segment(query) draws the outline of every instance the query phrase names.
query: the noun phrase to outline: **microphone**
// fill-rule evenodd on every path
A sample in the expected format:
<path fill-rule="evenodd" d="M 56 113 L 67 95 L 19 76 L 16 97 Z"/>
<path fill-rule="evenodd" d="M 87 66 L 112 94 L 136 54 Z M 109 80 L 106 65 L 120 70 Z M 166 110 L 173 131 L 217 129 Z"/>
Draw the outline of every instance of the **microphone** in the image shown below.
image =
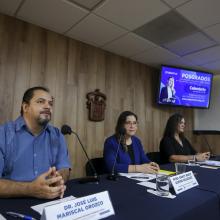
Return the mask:
<path fill-rule="evenodd" d="M 67 135 L 67 134 L 69 135 L 74 134 L 77 138 L 85 154 L 91 168 L 94 174 L 94 176 L 82 178 L 78 181 L 81 183 L 95 182 L 98 183 L 100 180 L 97 173 L 95 168 L 88 155 L 78 135 L 76 132 L 72 131 L 71 127 L 67 125 L 63 125 L 61 128 L 61 132 L 63 135 Z"/>
<path fill-rule="evenodd" d="M 69 136 L 72 132 L 73 134 L 73 132 L 70 126 L 66 125 L 63 125 L 61 128 L 61 133 L 64 135 L 69 134 Z"/>
<path fill-rule="evenodd" d="M 111 180 L 116 181 L 117 177 L 117 175 L 115 173 L 115 167 L 117 159 L 118 154 L 122 139 L 124 136 L 126 132 L 125 128 L 121 128 L 119 131 L 119 138 L 116 152 L 115 157 L 115 158 L 112 168 L 111 175 L 110 173 L 107 177 L 108 180 Z"/>

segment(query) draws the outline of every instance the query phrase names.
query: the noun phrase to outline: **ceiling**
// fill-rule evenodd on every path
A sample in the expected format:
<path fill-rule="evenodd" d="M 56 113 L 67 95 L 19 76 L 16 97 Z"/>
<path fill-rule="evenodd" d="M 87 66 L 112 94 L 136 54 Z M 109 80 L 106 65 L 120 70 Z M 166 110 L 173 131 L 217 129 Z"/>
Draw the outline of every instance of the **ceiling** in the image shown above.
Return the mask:
<path fill-rule="evenodd" d="M 162 64 L 179 66 L 212 72 L 220 75 L 220 1 L 218 0 L 0 0 L 0 12 L 59 33 L 69 37 L 111 52 L 154 67 L 158 67 Z"/>

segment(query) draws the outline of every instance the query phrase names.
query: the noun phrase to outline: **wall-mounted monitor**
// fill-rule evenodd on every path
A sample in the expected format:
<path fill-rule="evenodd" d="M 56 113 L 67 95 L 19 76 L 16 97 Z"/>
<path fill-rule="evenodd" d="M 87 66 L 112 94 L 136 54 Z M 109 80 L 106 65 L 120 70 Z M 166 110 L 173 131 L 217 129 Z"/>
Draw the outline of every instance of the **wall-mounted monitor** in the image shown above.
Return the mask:
<path fill-rule="evenodd" d="M 213 75 L 212 73 L 194 70 L 162 65 L 161 67 L 161 71 L 159 85 L 159 90 L 157 100 L 158 104 L 164 105 L 193 107 L 198 108 L 209 108 L 211 93 Z"/>

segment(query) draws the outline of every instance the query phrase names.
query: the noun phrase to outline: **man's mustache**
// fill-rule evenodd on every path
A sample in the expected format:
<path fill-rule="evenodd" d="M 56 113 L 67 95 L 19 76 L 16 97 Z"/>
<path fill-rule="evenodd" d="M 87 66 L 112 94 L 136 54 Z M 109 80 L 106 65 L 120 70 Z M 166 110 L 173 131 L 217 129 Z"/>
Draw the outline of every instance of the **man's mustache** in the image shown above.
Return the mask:
<path fill-rule="evenodd" d="M 51 112 L 49 111 L 41 111 L 40 114 L 46 114 L 51 115 Z"/>

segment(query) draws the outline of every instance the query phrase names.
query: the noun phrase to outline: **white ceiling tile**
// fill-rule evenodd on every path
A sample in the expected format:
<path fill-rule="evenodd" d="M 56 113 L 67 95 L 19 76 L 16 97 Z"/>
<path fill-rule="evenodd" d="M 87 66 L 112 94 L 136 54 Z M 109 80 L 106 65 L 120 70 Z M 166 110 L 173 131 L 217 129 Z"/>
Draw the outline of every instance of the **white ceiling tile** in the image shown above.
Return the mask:
<path fill-rule="evenodd" d="M 164 49 L 160 47 L 154 47 L 156 48 L 149 49 L 143 52 L 132 57 L 131 59 L 135 60 L 139 62 L 154 66 L 159 66 L 162 64 L 166 64 L 169 60 L 173 60 L 179 58 L 179 57 L 174 54 L 169 52 L 169 51 Z"/>
<path fill-rule="evenodd" d="M 66 0 L 74 3 L 75 3 L 90 10 L 93 8 L 102 1 L 104 0 Z"/>
<path fill-rule="evenodd" d="M 217 25 L 214 25 L 208 28 L 204 29 L 203 30 L 203 31 L 213 38 L 216 42 L 220 43 L 220 24 L 215 24 Z"/>
<path fill-rule="evenodd" d="M 162 0 L 165 2 L 170 6 L 173 8 L 175 8 L 179 6 L 184 4 L 185 3 L 189 1 L 190 0 Z"/>
<path fill-rule="evenodd" d="M 94 11 L 96 14 L 101 16 L 106 19 L 127 29 L 132 30 L 136 29 L 137 28 L 159 16 L 169 11 L 170 9 L 167 5 L 163 3 L 159 0 L 135 0 L 137 1 L 131 0 L 108 0 Z"/>
<path fill-rule="evenodd" d="M 84 7 L 93 7 L 100 0 L 6 0 L 0 0 L 0 13 L 7 14 L 13 16 L 23 1 L 24 3 L 17 13 L 17 17 L 26 21 L 60 33 L 65 33 L 69 36 L 81 41 L 97 46 L 120 55 L 128 57 L 139 62 L 154 66 L 159 66 L 163 63 L 169 65 L 183 66 L 190 68 L 211 70 L 220 72 L 220 46 L 213 47 L 208 49 L 204 49 L 200 51 L 180 58 L 167 50 L 152 43 L 133 33 L 128 33 L 128 30 L 133 30 L 155 19 L 171 10 L 171 8 L 177 8 L 175 10 L 200 29 L 211 38 L 220 44 L 220 15 L 219 11 L 220 5 L 220 0 L 127 0 L 103 0 L 103 3 L 97 6 L 94 13 L 98 15 L 90 14 L 88 10 L 69 2 L 70 1 L 76 2 Z M 187 43 L 187 47 L 191 47 L 191 44 Z M 174 51 L 178 48 L 175 44 Z M 182 44 L 184 49 L 186 44 Z"/>
<path fill-rule="evenodd" d="M 0 12 L 3 12 L 1 13 L 9 15 L 13 16 L 21 2 L 23 1 L 21 0 L 0 0 Z"/>
<path fill-rule="evenodd" d="M 220 46 L 214 46 L 216 47 L 209 48 L 192 54 L 185 56 L 184 57 L 192 61 L 194 64 L 199 65 L 203 65 L 210 62 L 220 59 Z"/>
<path fill-rule="evenodd" d="M 17 17 L 21 19 L 29 22 L 46 28 L 60 33 L 64 33 L 66 31 L 70 28 L 87 14 L 88 14 L 88 11 L 66 1 L 54 0 L 27 0 L 23 5 L 19 11 Z"/>
<path fill-rule="evenodd" d="M 209 63 L 205 65 L 202 65 L 202 67 L 204 67 L 210 70 L 211 70 L 216 73 L 220 73 L 220 59 L 214 62 Z"/>
<path fill-rule="evenodd" d="M 173 59 L 171 59 L 165 63 L 168 65 L 177 66 L 188 68 L 191 68 L 195 66 L 193 65 L 192 61 L 188 60 L 188 59 L 180 57 Z"/>
<path fill-rule="evenodd" d="M 187 54 L 190 54 L 194 52 L 199 51 L 203 49 L 208 48 L 212 46 L 216 45 L 216 42 L 212 40 L 209 39 L 206 35 L 201 32 L 197 32 L 192 34 L 177 40 L 163 45 L 163 46 L 172 52 L 178 55 L 183 56 Z"/>
<path fill-rule="evenodd" d="M 220 22 L 220 15 L 219 11 L 220 7 L 220 1 L 218 0 L 193 0 L 175 9 L 187 19 L 193 23 L 197 26 L 201 28 L 204 28 L 209 26 Z"/>
<path fill-rule="evenodd" d="M 200 66 L 196 65 L 198 66 L 193 66 L 188 68 L 193 69 L 199 71 L 207 72 L 214 73 L 205 67 Z"/>
<path fill-rule="evenodd" d="M 145 50 L 151 48 L 155 46 L 154 44 L 140 37 L 133 33 L 130 33 L 126 35 L 119 38 L 101 48 L 123 56 L 128 57 L 132 56 Z"/>
<path fill-rule="evenodd" d="M 127 33 L 127 31 L 105 20 L 104 19 L 92 14 L 88 16 L 79 23 L 69 31 L 65 34 L 68 36 L 81 41 L 97 46 L 102 46 L 107 43 Z"/>

